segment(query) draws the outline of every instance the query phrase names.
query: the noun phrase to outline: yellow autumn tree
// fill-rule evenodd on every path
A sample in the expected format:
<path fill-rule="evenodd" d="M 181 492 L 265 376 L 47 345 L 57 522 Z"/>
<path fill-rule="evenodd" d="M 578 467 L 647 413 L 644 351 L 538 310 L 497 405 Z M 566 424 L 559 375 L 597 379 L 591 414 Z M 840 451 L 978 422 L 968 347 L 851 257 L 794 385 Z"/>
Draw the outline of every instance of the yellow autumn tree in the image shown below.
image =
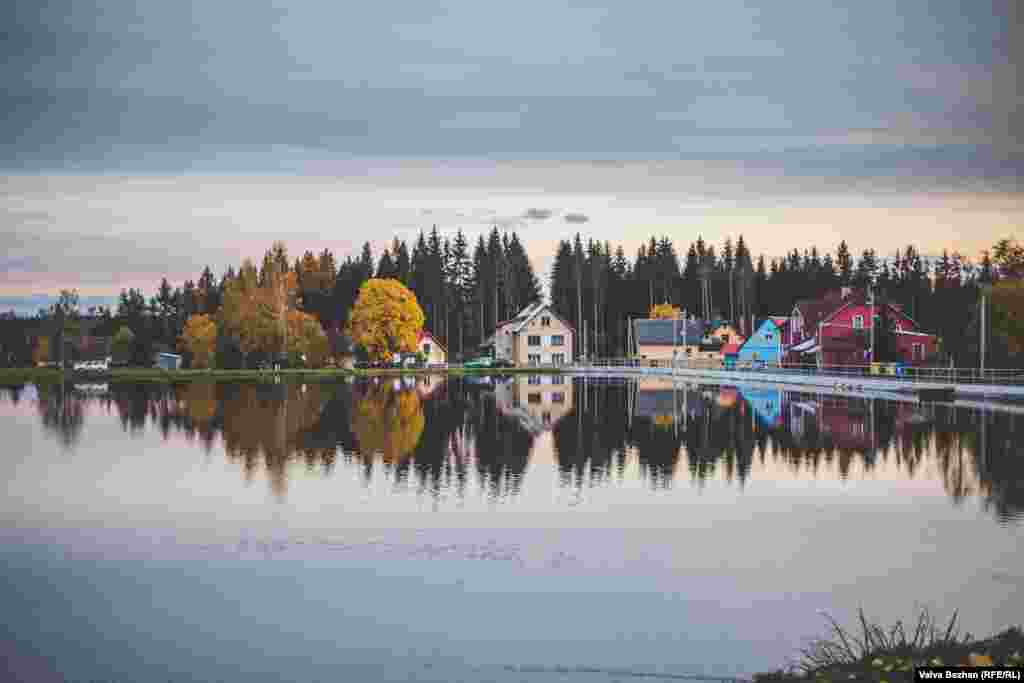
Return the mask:
<path fill-rule="evenodd" d="M 217 325 L 210 316 L 203 314 L 196 314 L 189 317 L 185 324 L 182 334 L 179 341 L 180 348 L 192 355 L 192 368 L 210 368 L 216 350 L 217 334 Z"/>
<path fill-rule="evenodd" d="M 354 344 L 363 348 L 371 360 L 388 362 L 396 353 L 406 352 L 410 353 L 416 350 L 417 335 L 423 328 L 425 317 L 415 295 L 398 280 L 375 278 L 368 280 L 361 286 L 357 300 L 352 310 L 346 330 Z"/>
<path fill-rule="evenodd" d="M 681 317 L 681 312 L 679 308 L 668 303 L 667 303 L 653 305 L 649 311 L 649 318 L 654 319 L 677 319 Z"/>

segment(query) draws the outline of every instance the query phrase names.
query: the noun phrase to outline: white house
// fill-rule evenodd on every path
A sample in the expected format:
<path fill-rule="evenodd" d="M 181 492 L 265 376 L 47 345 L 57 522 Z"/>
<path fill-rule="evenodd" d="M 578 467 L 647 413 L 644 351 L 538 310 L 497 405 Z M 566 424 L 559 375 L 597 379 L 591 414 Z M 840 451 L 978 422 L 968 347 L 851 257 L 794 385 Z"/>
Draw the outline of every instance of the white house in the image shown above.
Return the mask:
<path fill-rule="evenodd" d="M 491 339 L 496 359 L 510 361 L 518 366 L 533 365 L 564 365 L 572 362 L 574 338 L 574 328 L 561 318 L 546 304 L 539 302 L 525 308 L 513 319 L 499 324 Z"/>

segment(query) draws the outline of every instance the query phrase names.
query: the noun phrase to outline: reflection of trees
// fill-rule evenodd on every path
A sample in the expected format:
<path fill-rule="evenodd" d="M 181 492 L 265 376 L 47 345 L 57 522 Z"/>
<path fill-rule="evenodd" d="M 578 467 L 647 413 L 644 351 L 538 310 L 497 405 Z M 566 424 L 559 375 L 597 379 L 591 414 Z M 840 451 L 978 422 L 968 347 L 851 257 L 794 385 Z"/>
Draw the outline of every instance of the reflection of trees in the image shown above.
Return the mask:
<path fill-rule="evenodd" d="M 629 388 L 626 383 L 599 383 L 583 378 L 574 378 L 573 383 L 574 407 L 553 429 L 554 446 L 562 484 L 578 488 L 597 485 L 617 475 L 621 478 L 625 464 Z"/>
<path fill-rule="evenodd" d="M 635 456 L 645 479 L 654 487 L 671 485 L 683 465 L 696 486 L 716 477 L 741 485 L 750 478 L 754 460 L 787 470 L 796 478 L 830 473 L 844 479 L 884 466 L 914 478 L 924 472 L 937 472 L 950 499 L 956 503 L 979 496 L 992 514 L 1001 521 L 1024 519 L 1024 465 L 1016 442 L 1021 418 L 1013 412 L 796 393 L 782 394 L 782 419 L 765 423 L 744 398 L 724 400 L 717 390 L 689 390 L 673 423 L 660 426 L 655 419 L 662 411 L 641 415 L 632 410 L 636 397 L 630 384 L 575 378 L 573 409 L 551 429 L 561 485 L 579 488 L 598 486 L 624 474 L 627 459 Z M 490 497 L 516 495 L 529 462 L 535 439 L 516 421 L 500 414 L 491 388 L 453 378 L 431 387 L 360 382 L 351 386 L 328 384 L 114 384 L 102 395 L 86 395 L 57 384 L 39 386 L 36 407 L 44 429 L 55 434 L 66 447 L 79 442 L 93 404 L 115 415 L 128 433 L 154 429 L 169 439 L 174 433 L 199 442 L 209 451 L 220 435 L 228 459 L 240 464 L 247 479 L 265 469 L 275 494 L 285 494 L 288 465 L 299 462 L 330 475 L 339 449 L 350 465 L 364 468 L 368 480 L 379 462 L 387 465 L 379 471 L 397 483 L 412 479 L 420 491 L 436 496 L 445 490 L 463 496 L 473 470 Z M 17 402 L 21 387 L 4 387 L 4 397 Z"/>
<path fill-rule="evenodd" d="M 526 430 L 518 420 L 503 415 L 498 409 L 494 394 L 479 387 L 463 382 L 460 388 L 466 407 L 466 432 L 475 447 L 475 463 L 481 486 L 493 498 L 503 498 L 509 495 L 516 495 L 520 490 L 522 477 L 527 467 L 534 440 L 533 434 Z"/>
<path fill-rule="evenodd" d="M 305 448 L 303 444 L 304 433 L 311 429 L 319 419 L 326 398 L 321 384 L 257 383 L 224 385 L 223 418 L 222 431 L 226 453 L 231 460 L 241 463 L 248 480 L 261 462 L 267 472 L 274 492 L 283 497 L 287 489 L 286 467 L 293 458 L 302 458 L 310 467 L 319 460 L 328 465 L 333 462 L 334 449 L 325 450 Z M 201 412 L 205 409 L 200 406 L 197 410 Z"/>
<path fill-rule="evenodd" d="M 85 400 L 67 388 L 62 382 L 54 384 L 42 384 L 38 386 L 38 396 L 37 409 L 40 415 L 44 429 L 55 434 L 62 445 L 67 448 L 73 447 L 80 439 L 84 426 Z"/>
<path fill-rule="evenodd" d="M 14 384 L 12 385 L 0 385 L 0 395 L 6 396 L 8 400 L 10 400 L 12 404 L 17 405 L 20 401 L 25 385 L 21 384 Z"/>
<path fill-rule="evenodd" d="M 418 393 L 412 389 L 393 390 L 387 385 L 366 384 L 362 386 L 356 399 L 352 416 L 352 430 L 356 437 L 361 454 L 365 457 L 380 455 L 386 464 L 396 464 L 411 454 L 418 444 L 424 429 L 425 420 Z"/>

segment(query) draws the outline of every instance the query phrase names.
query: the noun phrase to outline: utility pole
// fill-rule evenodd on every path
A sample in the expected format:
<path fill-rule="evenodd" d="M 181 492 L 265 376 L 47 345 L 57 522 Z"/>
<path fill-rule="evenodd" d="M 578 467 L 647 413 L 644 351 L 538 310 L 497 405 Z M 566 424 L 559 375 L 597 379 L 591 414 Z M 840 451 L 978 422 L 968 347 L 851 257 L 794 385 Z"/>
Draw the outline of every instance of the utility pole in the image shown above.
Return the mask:
<path fill-rule="evenodd" d="M 675 377 L 676 373 L 677 355 L 678 351 L 677 350 L 678 332 L 677 328 L 678 316 L 673 316 L 673 361 L 672 376 Z M 675 384 L 673 380 L 673 391 L 675 387 Z M 684 321 L 684 332 L 685 330 L 685 319 Z"/>
<path fill-rule="evenodd" d="M 983 290 L 981 301 L 980 330 L 980 370 L 984 373 L 985 365 L 986 337 L 986 297 Z"/>
<path fill-rule="evenodd" d="M 870 304 L 870 364 L 873 365 L 874 361 L 875 327 L 874 317 L 875 315 L 875 299 L 873 286 L 869 284 Z"/>
<path fill-rule="evenodd" d="M 818 370 L 822 370 L 823 360 L 823 333 L 824 321 L 819 321 L 818 328 L 818 339 L 817 337 L 818 352 L 817 356 L 818 362 Z"/>

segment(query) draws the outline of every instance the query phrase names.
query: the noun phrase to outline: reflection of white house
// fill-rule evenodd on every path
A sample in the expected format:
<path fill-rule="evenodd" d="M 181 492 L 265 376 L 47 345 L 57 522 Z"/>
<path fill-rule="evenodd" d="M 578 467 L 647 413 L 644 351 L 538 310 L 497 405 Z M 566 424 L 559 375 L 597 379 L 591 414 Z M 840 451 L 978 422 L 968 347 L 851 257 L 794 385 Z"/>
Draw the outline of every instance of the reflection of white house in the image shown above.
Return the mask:
<path fill-rule="evenodd" d="M 489 343 L 493 343 L 496 359 L 510 361 L 519 366 L 528 365 L 561 365 L 571 363 L 573 358 L 574 331 L 571 325 L 564 321 L 548 306 L 542 303 L 535 303 L 522 310 L 514 319 L 499 324 Z"/>
<path fill-rule="evenodd" d="M 447 361 L 447 355 L 445 347 L 433 337 L 429 331 L 424 330 L 418 335 L 417 346 L 418 350 L 425 356 L 427 365 L 444 365 Z"/>
<path fill-rule="evenodd" d="M 573 389 L 572 378 L 561 374 L 545 375 L 516 376 L 509 381 L 497 384 L 495 390 L 495 395 L 499 412 L 520 421 L 524 428 L 535 434 L 551 429 L 560 420 L 573 409 Z"/>

